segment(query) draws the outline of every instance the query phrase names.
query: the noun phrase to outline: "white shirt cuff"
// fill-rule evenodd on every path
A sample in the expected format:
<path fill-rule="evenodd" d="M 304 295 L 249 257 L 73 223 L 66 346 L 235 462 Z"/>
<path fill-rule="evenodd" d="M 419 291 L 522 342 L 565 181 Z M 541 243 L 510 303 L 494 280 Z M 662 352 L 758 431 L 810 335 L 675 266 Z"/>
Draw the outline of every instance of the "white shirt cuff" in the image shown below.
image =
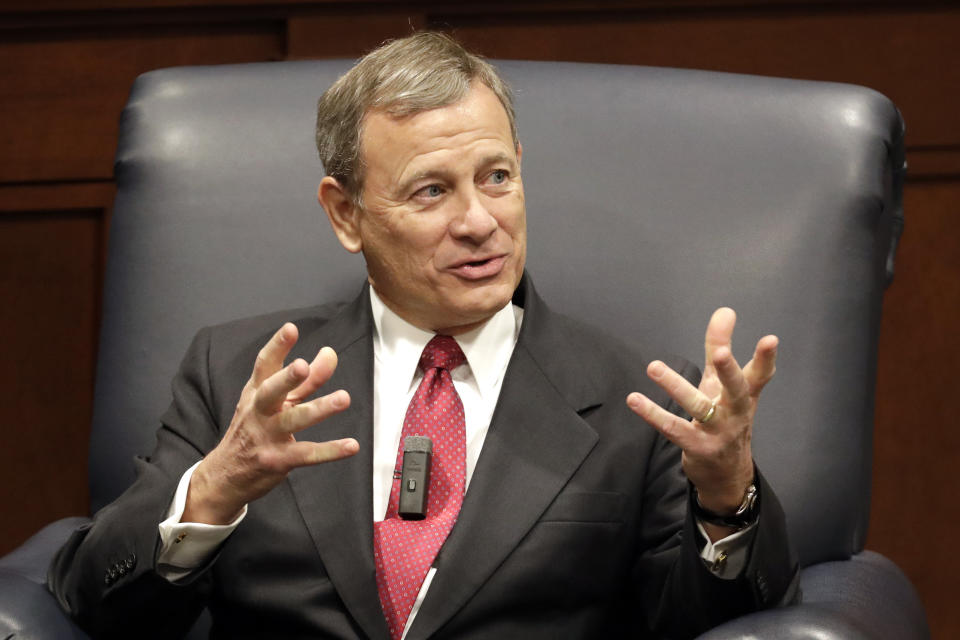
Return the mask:
<path fill-rule="evenodd" d="M 160 575 L 171 582 L 183 579 L 202 566 L 213 556 L 217 549 L 236 528 L 246 515 L 248 509 L 245 504 L 240 514 L 234 521 L 226 525 L 217 525 L 181 522 L 191 478 L 195 470 L 200 463 L 198 462 L 187 470 L 180 479 L 174 498 L 168 509 L 165 520 L 158 525 L 161 543 L 156 562 L 157 570 Z"/>
<path fill-rule="evenodd" d="M 709 570 L 717 577 L 730 580 L 737 578 L 743 570 L 746 564 L 748 549 L 753 538 L 756 522 L 719 540 L 712 542 L 701 522 L 696 520 L 697 529 L 705 542 L 705 546 L 701 549 L 700 556 Z"/>

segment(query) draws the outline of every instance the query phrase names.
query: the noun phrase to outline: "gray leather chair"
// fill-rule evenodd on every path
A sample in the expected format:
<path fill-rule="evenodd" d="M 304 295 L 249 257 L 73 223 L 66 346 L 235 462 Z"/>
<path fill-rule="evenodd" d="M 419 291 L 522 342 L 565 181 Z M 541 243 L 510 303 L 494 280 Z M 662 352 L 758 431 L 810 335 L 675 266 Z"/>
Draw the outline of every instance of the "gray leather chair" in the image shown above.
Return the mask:
<path fill-rule="evenodd" d="M 883 291 L 891 276 L 897 236 L 902 225 L 903 125 L 895 106 L 874 91 L 854 86 L 658 68 L 507 61 L 498 64 L 516 89 L 529 219 L 529 269 L 542 295 L 561 311 L 701 363 L 704 325 L 715 306 L 730 305 L 739 311 L 737 356 L 745 361 L 757 337 L 775 331 L 782 340 L 777 378 L 765 392 L 755 431 L 755 457 L 781 498 L 803 566 L 804 604 L 740 618 L 706 634 L 710 638 L 923 638 L 929 636 L 921 603 L 907 579 L 888 559 L 864 549 L 870 497 L 872 421 L 877 337 Z M 362 260 L 340 248 L 314 198 L 321 171 L 312 140 L 315 99 L 349 64 L 348 60 L 166 69 L 139 78 L 123 115 L 116 167 L 118 190 L 110 240 L 90 460 L 90 485 L 94 511 L 114 499 L 133 479 L 132 456 L 150 452 L 158 419 L 169 401 L 169 383 L 194 331 L 204 325 L 251 314 L 354 295 L 363 273 Z M 82 638 L 42 588 L 47 562 L 78 519 L 54 523 L 0 562 L 0 638 Z"/>

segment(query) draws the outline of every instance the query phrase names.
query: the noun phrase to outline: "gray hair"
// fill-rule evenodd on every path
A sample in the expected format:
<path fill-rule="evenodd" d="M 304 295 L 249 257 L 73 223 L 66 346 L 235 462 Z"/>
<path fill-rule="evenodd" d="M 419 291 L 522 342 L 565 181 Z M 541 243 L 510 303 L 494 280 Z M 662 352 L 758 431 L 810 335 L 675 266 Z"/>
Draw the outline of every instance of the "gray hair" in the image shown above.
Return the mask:
<path fill-rule="evenodd" d="M 518 143 L 512 94 L 494 68 L 484 59 L 467 51 L 461 44 L 445 34 L 434 32 L 420 32 L 402 39 L 390 41 L 361 58 L 349 71 L 338 79 L 319 99 L 316 129 L 316 142 L 320 158 L 327 174 L 335 178 L 356 203 L 360 204 L 363 182 L 363 166 L 360 149 L 364 117 L 372 110 L 381 110 L 397 118 L 456 103 L 467 94 L 473 81 L 479 80 L 493 91 L 505 109 L 510 124 L 514 145 Z"/>

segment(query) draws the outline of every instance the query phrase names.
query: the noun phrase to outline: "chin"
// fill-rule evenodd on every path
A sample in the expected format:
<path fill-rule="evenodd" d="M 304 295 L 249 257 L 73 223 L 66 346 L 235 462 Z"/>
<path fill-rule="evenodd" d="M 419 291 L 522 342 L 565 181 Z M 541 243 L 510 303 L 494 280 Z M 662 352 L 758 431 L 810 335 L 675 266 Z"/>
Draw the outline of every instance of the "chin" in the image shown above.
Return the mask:
<path fill-rule="evenodd" d="M 491 281 L 466 283 L 461 281 L 454 287 L 445 287 L 444 295 L 438 299 L 437 311 L 444 310 L 437 315 L 446 316 L 445 327 L 462 327 L 481 323 L 495 314 L 511 301 L 522 273 L 508 276 L 505 272 Z"/>
<path fill-rule="evenodd" d="M 461 298 L 460 304 L 450 305 L 457 310 L 457 315 L 460 320 L 459 324 L 465 324 L 482 322 L 494 315 L 512 300 L 513 289 L 505 285 L 494 291 L 485 291 L 482 296 L 475 298 L 469 294 L 464 296 L 467 300 Z"/>

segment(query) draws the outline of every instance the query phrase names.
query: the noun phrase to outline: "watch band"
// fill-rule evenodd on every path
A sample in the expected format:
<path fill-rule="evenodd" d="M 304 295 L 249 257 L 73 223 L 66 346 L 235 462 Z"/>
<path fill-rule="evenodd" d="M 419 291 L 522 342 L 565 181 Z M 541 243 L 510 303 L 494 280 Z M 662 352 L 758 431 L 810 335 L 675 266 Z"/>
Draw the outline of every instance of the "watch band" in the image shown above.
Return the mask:
<path fill-rule="evenodd" d="M 701 521 L 720 526 L 742 529 L 756 521 L 759 509 L 758 491 L 755 484 L 751 483 L 746 490 L 742 501 L 737 510 L 732 514 L 726 515 L 718 514 L 705 508 L 700 502 L 698 492 L 694 486 L 693 490 L 692 510 L 695 516 Z"/>

